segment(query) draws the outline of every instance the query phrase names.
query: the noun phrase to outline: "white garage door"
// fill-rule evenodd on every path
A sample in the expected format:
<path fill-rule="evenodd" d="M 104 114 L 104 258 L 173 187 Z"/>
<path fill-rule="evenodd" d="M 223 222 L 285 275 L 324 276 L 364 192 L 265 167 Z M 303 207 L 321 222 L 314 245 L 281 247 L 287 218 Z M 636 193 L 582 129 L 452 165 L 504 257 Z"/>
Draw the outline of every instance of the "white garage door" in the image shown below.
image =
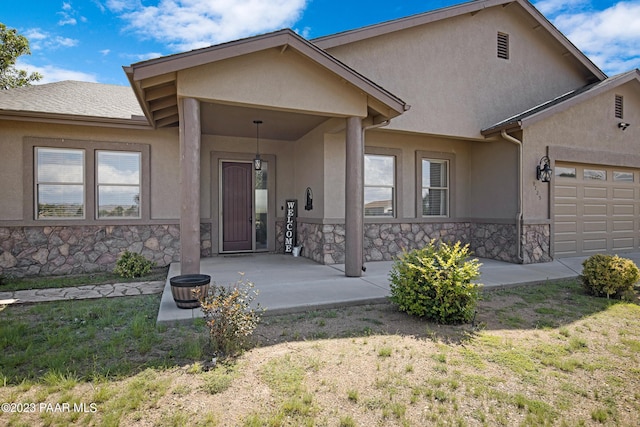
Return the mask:
<path fill-rule="evenodd" d="M 588 255 L 596 253 L 619 253 L 640 250 L 640 175 L 639 170 L 557 162 L 555 166 L 554 175 L 554 244 L 556 257 L 564 257 Z"/>

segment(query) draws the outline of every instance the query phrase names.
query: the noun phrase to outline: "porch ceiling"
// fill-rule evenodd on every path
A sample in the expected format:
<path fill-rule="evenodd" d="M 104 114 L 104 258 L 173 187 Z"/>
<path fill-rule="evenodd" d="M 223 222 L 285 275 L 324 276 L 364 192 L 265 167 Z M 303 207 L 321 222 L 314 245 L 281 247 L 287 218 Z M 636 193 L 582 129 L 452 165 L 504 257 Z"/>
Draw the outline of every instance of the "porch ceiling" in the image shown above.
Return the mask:
<path fill-rule="evenodd" d="M 250 138 L 256 136 L 256 128 L 253 120 L 262 120 L 264 124 L 260 125 L 260 138 L 278 140 L 297 140 L 330 117 L 247 107 L 210 103 L 203 103 L 201 107 L 201 125 L 203 134 L 216 135 L 246 137 Z"/>

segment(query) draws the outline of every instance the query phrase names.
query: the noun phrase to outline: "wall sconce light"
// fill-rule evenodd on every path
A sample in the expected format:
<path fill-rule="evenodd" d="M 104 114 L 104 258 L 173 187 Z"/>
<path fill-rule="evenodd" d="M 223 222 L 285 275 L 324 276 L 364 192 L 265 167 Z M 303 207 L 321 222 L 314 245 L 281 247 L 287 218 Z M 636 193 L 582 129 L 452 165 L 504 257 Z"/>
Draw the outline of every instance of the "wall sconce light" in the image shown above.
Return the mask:
<path fill-rule="evenodd" d="M 619 124 L 618 122 L 618 127 L 622 130 L 624 131 L 625 130 L 630 126 L 630 124 L 625 122 L 620 122 Z"/>
<path fill-rule="evenodd" d="M 254 120 L 253 122 L 256 126 L 256 155 L 253 162 L 254 164 L 254 170 L 259 171 L 262 169 L 262 161 L 260 157 L 259 150 L 259 125 L 263 123 L 261 120 Z"/>
<path fill-rule="evenodd" d="M 543 156 L 540 160 L 539 164 L 536 168 L 536 172 L 537 180 L 544 182 L 550 182 L 552 174 L 552 170 L 550 167 L 550 160 L 547 156 Z"/>

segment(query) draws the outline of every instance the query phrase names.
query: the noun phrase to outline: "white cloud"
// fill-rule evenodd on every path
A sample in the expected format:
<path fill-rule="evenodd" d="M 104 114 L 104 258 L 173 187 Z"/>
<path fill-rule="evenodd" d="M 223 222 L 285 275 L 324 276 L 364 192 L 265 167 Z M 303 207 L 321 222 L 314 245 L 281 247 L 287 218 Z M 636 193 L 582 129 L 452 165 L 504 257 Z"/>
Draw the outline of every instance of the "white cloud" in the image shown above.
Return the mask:
<path fill-rule="evenodd" d="M 635 68 L 640 68 L 640 0 L 618 2 L 603 10 L 596 10 L 590 8 L 577 11 L 564 8 L 556 9 L 561 11 L 556 14 L 547 15 L 550 20 L 580 49 L 597 65 L 608 74 L 613 75 Z M 554 0 L 545 0 L 536 3 L 536 7 L 551 7 L 551 4 L 563 4 L 570 3 Z"/>
<path fill-rule="evenodd" d="M 284 28 L 290 26 L 298 20 L 306 4 L 306 0 L 161 0 L 154 6 L 145 6 L 135 0 L 108 0 L 107 7 L 114 12 L 119 13 L 128 24 L 128 28 L 146 38 L 150 38 L 168 44 L 174 50 L 181 51 L 194 49 Z"/>
<path fill-rule="evenodd" d="M 63 68 L 52 65 L 36 66 L 30 64 L 20 59 L 19 59 L 16 65 L 16 68 L 25 70 L 29 73 L 36 72 L 40 73 L 43 77 L 43 79 L 33 84 L 42 84 L 60 81 L 69 80 L 92 82 L 98 82 L 97 76 L 95 74 L 82 72 Z"/>
<path fill-rule="evenodd" d="M 107 56 L 112 51 L 109 49 L 104 49 L 99 51 L 103 56 Z"/>
<path fill-rule="evenodd" d="M 55 35 L 45 32 L 38 28 L 26 30 L 24 34 L 30 42 L 30 47 L 32 51 L 43 50 L 52 50 L 63 47 L 64 48 L 73 47 L 78 45 L 78 40 L 70 38 Z"/>
<path fill-rule="evenodd" d="M 546 16 L 557 13 L 561 11 L 574 11 L 582 6 L 588 6 L 590 2 L 589 0 L 541 0 L 536 2 L 535 3 L 535 7 Z"/>

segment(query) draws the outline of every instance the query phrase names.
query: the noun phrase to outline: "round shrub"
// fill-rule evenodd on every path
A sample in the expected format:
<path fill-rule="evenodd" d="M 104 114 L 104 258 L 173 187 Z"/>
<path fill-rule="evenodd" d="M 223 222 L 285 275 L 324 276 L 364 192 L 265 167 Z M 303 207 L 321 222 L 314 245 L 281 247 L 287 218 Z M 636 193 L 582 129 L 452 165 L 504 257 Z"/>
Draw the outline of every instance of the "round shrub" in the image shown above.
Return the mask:
<path fill-rule="evenodd" d="M 128 251 L 124 251 L 117 261 L 114 270 L 115 273 L 125 278 L 130 278 L 141 277 L 150 273 L 152 268 L 156 264 L 140 254 Z"/>
<path fill-rule="evenodd" d="M 581 278 L 584 287 L 587 292 L 596 296 L 603 296 L 617 298 L 622 298 L 626 295 L 634 293 L 634 286 L 640 278 L 640 271 L 633 261 L 621 257 L 601 254 L 597 254 L 590 257 L 583 262 L 583 270 Z"/>
<path fill-rule="evenodd" d="M 479 297 L 479 285 L 471 282 L 479 276 L 480 262 L 476 259 L 468 259 L 469 255 L 468 245 L 463 246 L 458 242 L 451 246 L 443 242 L 437 244 L 432 240 L 427 246 L 407 252 L 394 262 L 390 275 L 391 301 L 401 310 L 410 314 L 447 324 L 469 322 L 473 319 Z"/>

